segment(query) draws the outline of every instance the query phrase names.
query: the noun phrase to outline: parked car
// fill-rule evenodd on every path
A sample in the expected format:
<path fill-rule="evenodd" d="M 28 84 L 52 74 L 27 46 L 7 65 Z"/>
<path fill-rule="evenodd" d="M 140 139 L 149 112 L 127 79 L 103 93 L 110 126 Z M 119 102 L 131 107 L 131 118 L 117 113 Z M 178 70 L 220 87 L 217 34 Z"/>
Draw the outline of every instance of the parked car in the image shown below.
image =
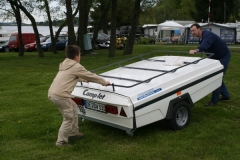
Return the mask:
<path fill-rule="evenodd" d="M 111 36 L 104 33 L 99 33 L 95 44 L 94 47 L 94 49 L 109 48 L 110 46 L 110 40 Z M 123 36 L 120 38 L 116 38 L 116 45 L 115 43 L 116 49 L 124 49 L 127 38 Z M 91 40 L 93 36 L 91 33 Z"/>
<path fill-rule="evenodd" d="M 56 41 L 56 46 L 57 50 L 64 50 L 66 45 L 66 43 L 68 40 L 68 36 L 66 35 L 60 35 L 58 38 L 57 43 Z M 45 42 L 41 43 L 41 46 L 43 51 L 48 51 L 52 43 L 51 38 L 48 38 Z"/>
<path fill-rule="evenodd" d="M 35 51 L 36 49 L 36 40 L 35 42 L 27 44 L 24 46 L 24 50 L 27 51 Z M 46 36 L 44 36 L 40 38 L 40 43 L 44 42 L 50 37 Z"/>
<path fill-rule="evenodd" d="M 0 52 L 8 52 L 9 51 L 8 42 L 10 41 L 7 41 L 3 43 L 0 45 Z"/>
<path fill-rule="evenodd" d="M 8 47 L 9 45 L 9 50 L 13 50 L 17 52 L 19 49 L 19 34 L 17 33 L 13 33 L 10 37 Z M 28 43 L 32 43 L 36 40 L 35 33 L 22 33 L 22 37 L 23 45 L 30 44 Z M 41 34 L 40 37 L 42 36 Z"/>
<path fill-rule="evenodd" d="M 95 45 L 92 47 L 95 49 L 105 48 L 109 48 L 110 40 L 110 35 L 104 34 L 106 33 L 98 33 L 97 39 Z M 92 41 L 93 35 L 92 33 L 87 33 L 92 36 L 90 36 L 90 37 Z"/>

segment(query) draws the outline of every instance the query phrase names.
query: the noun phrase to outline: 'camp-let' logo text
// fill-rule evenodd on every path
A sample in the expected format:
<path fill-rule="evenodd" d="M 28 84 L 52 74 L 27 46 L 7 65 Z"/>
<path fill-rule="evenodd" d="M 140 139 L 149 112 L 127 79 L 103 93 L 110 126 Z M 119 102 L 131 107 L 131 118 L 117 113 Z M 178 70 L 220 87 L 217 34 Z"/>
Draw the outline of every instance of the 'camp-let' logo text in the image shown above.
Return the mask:
<path fill-rule="evenodd" d="M 88 92 L 88 89 L 87 89 L 83 91 L 83 95 L 91 97 L 92 99 L 96 98 L 100 99 L 104 99 L 105 95 L 101 94 L 102 93 L 96 94 L 97 93 Z"/>

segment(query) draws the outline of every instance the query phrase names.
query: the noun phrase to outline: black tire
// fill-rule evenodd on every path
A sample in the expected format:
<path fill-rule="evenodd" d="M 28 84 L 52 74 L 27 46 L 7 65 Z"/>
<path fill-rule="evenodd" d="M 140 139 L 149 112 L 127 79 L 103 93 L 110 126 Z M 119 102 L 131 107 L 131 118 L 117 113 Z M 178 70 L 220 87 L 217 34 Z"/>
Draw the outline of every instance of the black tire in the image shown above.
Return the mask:
<path fill-rule="evenodd" d="M 5 50 L 5 52 L 9 52 L 9 48 L 7 47 L 3 50 Z"/>
<path fill-rule="evenodd" d="M 180 130 L 186 128 L 189 124 L 191 115 L 190 106 L 187 102 L 183 101 L 176 103 L 174 106 L 172 113 L 172 118 L 168 120 L 167 119 L 168 126 L 173 130 Z"/>

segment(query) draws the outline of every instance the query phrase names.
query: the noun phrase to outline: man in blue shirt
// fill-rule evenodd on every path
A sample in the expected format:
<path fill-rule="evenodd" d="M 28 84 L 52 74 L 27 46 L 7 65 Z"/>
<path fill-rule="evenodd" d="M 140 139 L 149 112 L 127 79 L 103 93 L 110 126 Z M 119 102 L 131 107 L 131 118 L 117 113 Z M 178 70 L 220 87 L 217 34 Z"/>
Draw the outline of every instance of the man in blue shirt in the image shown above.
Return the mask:
<path fill-rule="evenodd" d="M 225 74 L 228 67 L 229 62 L 231 57 L 231 54 L 226 44 L 220 37 L 213 33 L 209 31 L 202 31 L 201 26 L 198 24 L 193 24 L 190 29 L 193 36 L 198 37 L 200 40 L 200 46 L 196 48 L 198 49 L 188 51 L 190 54 L 194 54 L 196 52 L 203 52 L 214 53 L 214 55 L 210 58 L 214 59 L 219 60 L 222 65 L 223 65 L 224 69 L 224 74 Z M 223 81 L 222 84 L 219 88 L 212 92 L 212 94 L 211 101 L 208 103 L 204 105 L 207 106 L 213 106 L 217 104 L 219 102 L 217 101 L 226 100 L 230 100 L 230 96 L 228 91 Z M 220 94 L 222 95 L 219 99 Z"/>

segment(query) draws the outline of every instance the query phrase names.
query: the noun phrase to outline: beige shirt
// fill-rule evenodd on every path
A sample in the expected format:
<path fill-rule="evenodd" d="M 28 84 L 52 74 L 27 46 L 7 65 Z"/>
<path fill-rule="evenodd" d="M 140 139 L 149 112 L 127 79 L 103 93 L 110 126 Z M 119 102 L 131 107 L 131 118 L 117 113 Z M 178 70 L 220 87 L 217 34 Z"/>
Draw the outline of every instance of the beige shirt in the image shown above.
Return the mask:
<path fill-rule="evenodd" d="M 98 83 L 103 85 L 106 84 L 106 81 L 101 77 L 95 74 L 88 71 L 80 64 L 71 59 L 67 58 L 59 65 L 59 71 L 53 81 L 48 91 L 48 97 L 51 96 L 60 97 L 64 97 L 66 98 L 71 97 L 71 94 L 77 82 L 82 81 L 83 79 L 88 81 L 89 82 L 93 82 Z"/>

